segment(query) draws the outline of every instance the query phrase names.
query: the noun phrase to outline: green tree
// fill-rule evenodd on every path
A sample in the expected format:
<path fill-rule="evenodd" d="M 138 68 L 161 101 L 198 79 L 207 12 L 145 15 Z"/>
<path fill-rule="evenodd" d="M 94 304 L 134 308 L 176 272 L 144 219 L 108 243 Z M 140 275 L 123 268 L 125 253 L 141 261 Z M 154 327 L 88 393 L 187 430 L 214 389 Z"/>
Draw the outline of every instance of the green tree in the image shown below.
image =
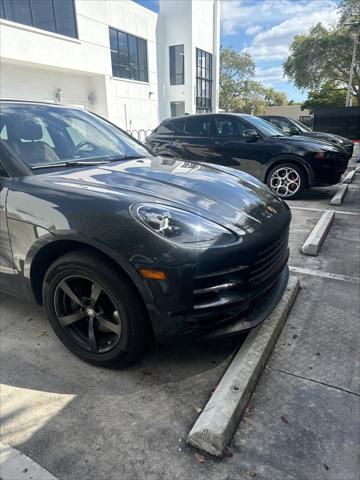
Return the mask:
<path fill-rule="evenodd" d="M 238 106 L 240 98 L 244 98 L 245 89 L 247 82 L 255 75 L 255 64 L 250 54 L 237 52 L 231 47 L 221 47 L 220 58 L 220 79 L 219 84 L 220 88 L 219 95 L 219 100 L 220 108 L 229 111 L 234 111 Z"/>
<path fill-rule="evenodd" d="M 326 83 L 330 83 L 335 88 L 341 89 L 346 88 L 349 77 L 349 72 L 351 64 L 351 59 L 354 40 L 348 27 L 341 24 L 337 27 L 333 27 L 328 29 L 319 23 L 310 29 L 308 34 L 295 36 L 290 48 L 290 55 L 284 63 L 283 68 L 284 72 L 294 83 L 300 89 L 309 89 L 312 91 L 319 91 Z M 352 94 L 357 100 L 358 105 L 360 105 L 360 48 L 358 48 L 352 85 Z M 348 5 L 348 0 L 342 3 Z"/>
<path fill-rule="evenodd" d="M 268 106 L 281 106 L 286 105 L 288 104 L 288 100 L 287 96 L 285 92 L 277 91 L 273 88 L 271 87 L 265 90 L 265 100 Z"/>
<path fill-rule="evenodd" d="M 285 92 L 279 92 L 272 88 L 266 88 L 260 83 L 254 80 L 255 72 L 255 64 L 250 54 L 238 52 L 231 47 L 222 47 L 220 58 L 220 81 L 219 102 L 220 108 L 226 111 L 230 111 L 257 114 L 264 113 L 267 105 L 283 105 L 287 104 L 287 98 Z"/>
<path fill-rule="evenodd" d="M 327 82 L 317 91 L 312 91 L 308 92 L 308 98 L 302 103 L 301 108 L 304 109 L 309 109 L 310 113 L 313 113 L 316 107 L 323 107 L 344 106 L 347 92 L 346 88 L 342 89 L 337 88 L 333 83 Z"/>

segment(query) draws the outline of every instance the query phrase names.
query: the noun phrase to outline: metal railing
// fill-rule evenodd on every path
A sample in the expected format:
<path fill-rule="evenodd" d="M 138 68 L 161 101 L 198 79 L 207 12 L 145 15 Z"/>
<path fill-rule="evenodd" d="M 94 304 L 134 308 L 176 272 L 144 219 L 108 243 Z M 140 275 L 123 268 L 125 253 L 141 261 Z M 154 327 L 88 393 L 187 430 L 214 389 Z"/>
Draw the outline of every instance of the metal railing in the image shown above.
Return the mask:
<path fill-rule="evenodd" d="M 150 129 L 138 129 L 140 130 L 135 129 L 133 130 L 126 130 L 126 132 L 138 140 L 142 142 L 144 142 L 146 137 L 152 133 L 152 130 Z"/>

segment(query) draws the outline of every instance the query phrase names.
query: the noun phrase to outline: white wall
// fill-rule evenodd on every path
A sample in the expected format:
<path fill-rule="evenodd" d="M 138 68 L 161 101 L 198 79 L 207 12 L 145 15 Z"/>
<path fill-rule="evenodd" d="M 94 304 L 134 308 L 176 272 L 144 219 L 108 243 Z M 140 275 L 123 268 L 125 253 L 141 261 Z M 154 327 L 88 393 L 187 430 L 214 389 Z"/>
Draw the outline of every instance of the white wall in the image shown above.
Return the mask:
<path fill-rule="evenodd" d="M 213 30 L 213 5 L 216 0 L 160 0 L 160 16 L 130 0 L 75 0 L 77 26 L 79 38 L 75 39 L 0 19 L 0 50 L 1 62 L 0 97 L 48 101 L 55 101 L 55 91 L 61 88 L 63 103 L 81 105 L 102 115 L 125 129 L 152 129 L 165 117 L 170 116 L 170 101 L 185 101 L 185 112 L 195 113 L 195 46 L 214 53 Z M 109 37 L 109 26 L 143 38 L 147 39 L 149 81 L 145 83 L 112 77 Z M 185 44 L 185 85 L 170 86 L 169 71 L 169 45 Z M 95 103 L 89 102 L 89 94 L 95 98 Z"/>

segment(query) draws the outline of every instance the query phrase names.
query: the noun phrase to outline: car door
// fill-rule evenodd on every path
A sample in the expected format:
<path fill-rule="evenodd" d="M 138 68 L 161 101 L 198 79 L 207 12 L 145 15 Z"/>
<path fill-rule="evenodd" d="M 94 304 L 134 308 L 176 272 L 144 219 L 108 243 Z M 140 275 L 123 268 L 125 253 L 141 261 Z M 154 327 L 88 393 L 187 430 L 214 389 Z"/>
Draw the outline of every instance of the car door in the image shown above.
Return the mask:
<path fill-rule="evenodd" d="M 10 178 L 9 174 L 2 160 L 0 158 L 0 291 L 13 292 L 15 289 L 15 271 L 9 235 L 6 213 L 6 204 Z"/>
<path fill-rule="evenodd" d="M 174 124 L 176 127 L 174 130 L 172 144 L 172 148 L 177 155 L 183 159 L 195 161 L 203 161 L 207 162 L 212 155 L 213 151 L 213 144 L 211 115 L 194 115 L 174 120 Z"/>
<path fill-rule="evenodd" d="M 252 128 L 238 117 L 227 115 L 216 115 L 215 120 L 214 151 L 214 162 L 226 166 L 239 169 L 258 177 L 261 171 L 261 166 L 264 160 L 264 144 L 261 136 L 255 139 L 250 139 L 243 135 L 245 131 Z"/>

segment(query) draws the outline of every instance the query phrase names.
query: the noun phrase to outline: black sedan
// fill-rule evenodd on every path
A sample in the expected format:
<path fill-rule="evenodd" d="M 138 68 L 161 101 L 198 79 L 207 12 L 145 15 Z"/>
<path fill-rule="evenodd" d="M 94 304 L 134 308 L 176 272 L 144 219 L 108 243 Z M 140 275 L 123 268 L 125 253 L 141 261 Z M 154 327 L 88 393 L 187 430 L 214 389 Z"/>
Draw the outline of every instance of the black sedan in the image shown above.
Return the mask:
<path fill-rule="evenodd" d="M 290 135 L 299 135 L 303 136 L 327 141 L 334 144 L 344 148 L 347 154 L 349 159 L 350 159 L 353 153 L 354 147 L 354 143 L 350 140 L 344 137 L 330 133 L 324 132 L 313 131 L 301 122 L 287 117 L 274 115 L 263 115 L 258 117 L 271 123 Z"/>
<path fill-rule="evenodd" d="M 330 185 L 338 183 L 348 164 L 348 153 L 341 147 L 319 139 L 297 136 L 291 136 L 264 120 L 254 116 L 242 114 L 205 114 L 179 117 L 163 121 L 146 140 L 146 145 L 157 155 L 209 163 L 213 165 L 222 165 L 239 169 L 251 174 L 267 184 L 278 195 L 286 199 L 295 198 L 304 188 L 317 185 Z"/>
<path fill-rule="evenodd" d="M 261 322 L 279 301 L 287 284 L 288 233 L 291 214 L 286 204 L 256 179 L 237 170 L 152 156 L 144 147 L 118 128 L 97 116 L 78 109 L 46 104 L 3 101 L 1 105 L 0 208 L 0 290 L 30 299 L 45 307 L 51 325 L 60 339 L 72 352 L 89 362 L 99 365 L 124 364 L 133 360 L 142 352 L 146 341 L 152 333 L 161 341 L 212 339 L 248 330 Z"/>

